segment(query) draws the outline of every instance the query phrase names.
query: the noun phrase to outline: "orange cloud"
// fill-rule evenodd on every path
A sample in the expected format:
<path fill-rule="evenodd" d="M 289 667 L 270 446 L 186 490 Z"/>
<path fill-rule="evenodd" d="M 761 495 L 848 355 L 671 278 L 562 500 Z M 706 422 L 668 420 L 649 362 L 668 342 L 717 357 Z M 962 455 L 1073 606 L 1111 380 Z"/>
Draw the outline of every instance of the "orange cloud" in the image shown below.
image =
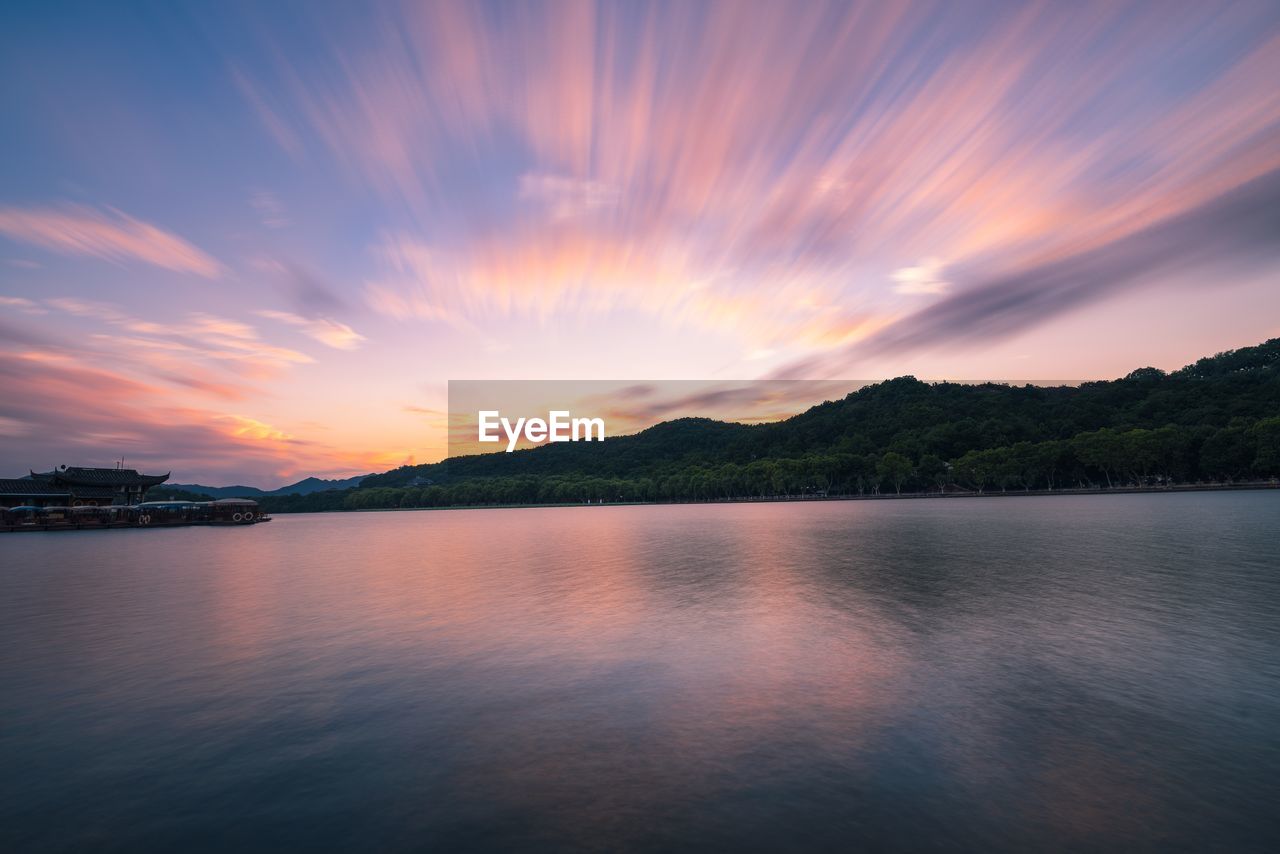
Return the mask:
<path fill-rule="evenodd" d="M 0 362 L 0 384 L 7 392 L 0 401 L 0 425 L 6 435 L 21 438 L 21 449 L 13 448 L 3 459 L 11 477 L 27 465 L 36 467 L 62 463 L 108 464 L 123 455 L 137 467 L 173 471 L 184 479 L 239 480 L 248 472 L 284 480 L 300 472 L 359 473 L 376 470 L 379 465 L 403 457 L 403 450 L 362 454 L 298 438 L 287 431 L 251 417 L 177 402 L 169 386 L 127 376 L 121 371 L 68 356 L 65 352 L 28 351 L 8 354 Z"/>

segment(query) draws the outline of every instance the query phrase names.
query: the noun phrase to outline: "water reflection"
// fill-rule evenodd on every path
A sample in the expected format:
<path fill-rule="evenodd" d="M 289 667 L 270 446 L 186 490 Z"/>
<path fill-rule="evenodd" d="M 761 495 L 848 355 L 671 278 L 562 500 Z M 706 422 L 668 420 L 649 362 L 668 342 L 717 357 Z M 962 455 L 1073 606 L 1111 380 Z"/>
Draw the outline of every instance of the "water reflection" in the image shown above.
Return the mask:
<path fill-rule="evenodd" d="M 1269 810 L 1280 720 L 1280 600 L 1272 545 L 1280 531 L 1280 495 L 1243 493 L 974 501 L 496 510 L 285 517 L 255 528 L 10 535 L 0 541 L 0 664 L 4 795 L 0 839 L 6 849 L 271 847 L 421 849 L 873 847 L 879 849 L 1266 849 L 1279 840 Z"/>

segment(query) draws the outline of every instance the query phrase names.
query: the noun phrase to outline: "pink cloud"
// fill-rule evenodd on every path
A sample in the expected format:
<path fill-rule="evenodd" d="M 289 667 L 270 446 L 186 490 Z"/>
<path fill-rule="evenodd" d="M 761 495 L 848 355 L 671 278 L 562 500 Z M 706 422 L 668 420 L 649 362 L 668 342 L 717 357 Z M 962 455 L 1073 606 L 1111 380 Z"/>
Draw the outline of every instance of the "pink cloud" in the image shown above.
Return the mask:
<path fill-rule="evenodd" d="M 514 6 L 502 25 L 477 5 L 427 4 L 377 17 L 374 42 L 340 52 L 331 75 L 311 75 L 280 57 L 278 89 L 289 94 L 288 126 L 302 129 L 417 224 L 374 250 L 387 268 L 367 281 L 366 300 L 383 314 L 478 327 L 494 314 L 596 314 L 622 308 L 709 329 L 737 331 L 749 353 L 782 340 L 817 349 L 845 344 L 907 311 L 895 294 L 942 295 L 946 281 L 921 275 L 920 258 L 943 258 L 951 268 L 1012 269 L 1101 246 L 1280 166 L 1272 129 L 1280 114 L 1271 81 L 1280 70 L 1280 40 L 1261 37 L 1218 69 L 1204 69 L 1205 86 L 1178 102 L 1153 106 L 1148 68 L 1170 59 L 1202 27 L 1242 28 L 1251 20 L 1248 9 L 1171 18 L 1158 7 L 1074 12 L 1038 4 L 993 19 L 973 40 L 959 39 L 922 4 L 762 4 L 716 3 L 672 8 L 572 2 L 549 14 L 539 6 Z M 487 161 L 508 137 L 528 150 L 506 216 L 470 223 L 465 233 L 436 239 L 438 218 L 450 218 L 447 165 Z M 1122 113 L 1156 112 L 1152 120 L 1110 123 L 1087 119 L 1102 103 Z M 1143 176 L 1141 182 L 1108 179 L 1119 171 Z"/>
<path fill-rule="evenodd" d="M 184 355 L 206 363 L 210 360 L 240 366 L 250 373 L 271 374 L 289 366 L 310 363 L 315 360 L 307 354 L 262 340 L 256 328 L 244 322 L 202 312 L 189 312 L 182 321 L 165 324 L 156 323 L 133 316 L 110 304 L 73 298 L 58 297 L 46 300 L 47 305 L 74 316 L 101 322 L 133 333 L 129 340 L 134 351 L 139 349 L 165 352 L 165 358 L 177 358 Z"/>
<path fill-rule="evenodd" d="M 616 188 L 600 182 L 544 173 L 527 173 L 521 176 L 519 183 L 519 198 L 536 202 L 544 206 L 554 219 L 565 219 L 583 216 L 615 206 L 619 200 L 619 194 Z"/>
<path fill-rule="evenodd" d="M 174 271 L 194 274 L 207 278 L 217 278 L 222 270 L 221 265 L 206 253 L 181 238 L 113 209 L 102 211 L 83 206 L 68 205 L 58 208 L 24 209 L 9 207 L 0 209 L 0 232 L 12 239 L 30 243 L 59 253 L 87 255 L 114 261 L 139 261 Z"/>
<path fill-rule="evenodd" d="M 107 464 L 123 455 L 134 466 L 163 472 L 173 469 L 176 478 L 237 482 L 247 478 L 277 486 L 299 472 L 359 473 L 387 465 L 398 453 L 357 453 L 296 437 L 285 430 L 244 414 L 176 403 L 168 386 L 132 378 L 115 369 L 69 357 L 62 349 L 52 352 L 33 350 L 7 354 L 0 362 L 0 385 L 7 391 L 0 403 L 0 424 L 6 434 L 22 438 L 21 446 L 10 443 L 0 449 L 0 466 L 5 476 L 17 476 L 29 469 L 61 464 Z"/>
<path fill-rule="evenodd" d="M 306 335 L 332 348 L 342 350 L 351 350 L 359 347 L 366 338 L 346 324 L 327 318 L 308 318 L 289 312 L 270 310 L 261 310 L 255 313 L 261 317 L 274 320 L 300 329 Z"/>
<path fill-rule="evenodd" d="M 0 308 L 6 308 L 29 314 L 44 314 L 48 311 L 38 303 L 28 298 L 20 297 L 0 296 Z"/>

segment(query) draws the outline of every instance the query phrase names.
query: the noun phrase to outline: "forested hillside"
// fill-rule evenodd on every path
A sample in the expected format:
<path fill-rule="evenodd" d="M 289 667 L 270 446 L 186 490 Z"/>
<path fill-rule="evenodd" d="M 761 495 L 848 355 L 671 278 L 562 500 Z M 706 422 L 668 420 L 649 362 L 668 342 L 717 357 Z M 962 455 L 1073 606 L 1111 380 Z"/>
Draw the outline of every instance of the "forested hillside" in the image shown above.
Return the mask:
<path fill-rule="evenodd" d="M 875 384 L 775 424 L 747 425 L 692 418 L 662 423 L 640 433 L 595 443 L 564 443 L 522 451 L 464 457 L 432 465 L 405 467 L 365 478 L 359 489 L 264 499 L 273 511 L 625 500 L 704 500 L 744 497 L 920 491 L 1018 489 L 1164 484 L 1266 478 L 1280 475 L 1280 338 L 1263 344 L 1210 357 L 1172 373 L 1144 367 L 1119 380 L 1055 387 L 926 383 L 907 376 Z"/>

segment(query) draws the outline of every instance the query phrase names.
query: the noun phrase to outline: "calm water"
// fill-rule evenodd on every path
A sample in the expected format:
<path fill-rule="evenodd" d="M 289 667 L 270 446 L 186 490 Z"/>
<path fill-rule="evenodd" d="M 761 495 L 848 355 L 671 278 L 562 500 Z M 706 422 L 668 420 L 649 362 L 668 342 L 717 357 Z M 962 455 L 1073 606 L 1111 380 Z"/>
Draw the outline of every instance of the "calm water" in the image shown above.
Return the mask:
<path fill-rule="evenodd" d="M 123 850 L 243 849 L 490 850 L 617 849 L 1278 850 L 1280 837 L 1280 492 L 955 501 L 547 509 L 293 516 L 252 528 L 0 535 L 0 850 Z"/>

